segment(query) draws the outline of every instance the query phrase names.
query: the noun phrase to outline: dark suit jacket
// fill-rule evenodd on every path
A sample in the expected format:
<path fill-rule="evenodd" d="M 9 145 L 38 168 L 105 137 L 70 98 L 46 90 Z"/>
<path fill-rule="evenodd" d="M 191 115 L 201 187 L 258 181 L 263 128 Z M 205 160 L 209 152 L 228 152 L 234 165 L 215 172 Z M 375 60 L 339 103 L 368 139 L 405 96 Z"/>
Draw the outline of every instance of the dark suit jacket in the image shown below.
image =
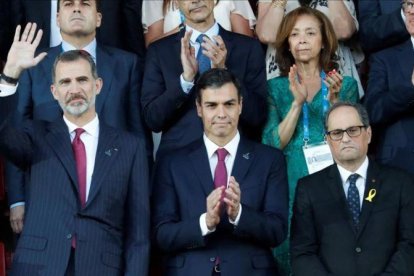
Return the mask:
<path fill-rule="evenodd" d="M 414 64 L 413 46 L 411 40 L 407 40 L 406 42 L 375 54 L 371 58 L 371 66 L 365 102 L 374 131 L 378 131 L 378 141 L 377 158 L 380 163 L 385 163 L 405 169 L 414 174 L 414 142 L 413 136 L 414 130 L 414 87 L 411 80 Z"/>
<path fill-rule="evenodd" d="M 145 47 L 144 38 L 141 20 L 141 12 L 142 0 L 100 0 L 101 4 L 101 11 L 103 18 L 101 27 L 97 29 L 97 40 L 101 43 L 133 52 L 139 55 L 142 60 L 145 56 Z M 38 49 L 45 49 L 49 48 L 50 38 L 50 30 L 51 0 L 11 0 L 14 25 L 21 24 L 24 26 L 27 22 L 36 22 L 40 28 L 44 31 L 42 40 Z M 56 3 L 58 1 L 52 0 Z"/>
<path fill-rule="evenodd" d="M 359 0 L 359 24 L 360 22 L 359 36 L 363 49 L 368 52 L 373 52 L 390 47 L 403 42 L 409 37 L 405 24 L 401 16 L 401 0 Z"/>
<path fill-rule="evenodd" d="M 140 89 L 142 73 L 140 70 L 140 62 L 136 55 L 114 48 L 108 47 L 98 44 L 96 52 L 98 74 L 103 80 L 103 87 L 96 100 L 96 110 L 101 121 L 111 126 L 132 132 L 139 137 L 147 141 L 147 155 L 152 157 L 152 150 L 150 140 L 145 138 L 149 132 L 145 130 L 144 123 L 141 117 L 140 105 L 139 101 L 140 97 Z M 50 86 L 52 82 L 51 72 L 55 58 L 60 54 L 62 50 L 61 46 L 49 48 L 47 57 L 39 64 L 35 67 L 25 71 L 19 79 L 19 84 L 17 93 L 13 97 L 18 97 L 18 105 L 17 109 L 22 113 L 25 118 L 39 120 L 53 121 L 62 116 L 62 110 L 50 91 Z M 9 191 L 9 200 L 10 204 L 20 201 L 24 201 L 24 193 L 22 182 L 13 170 L 9 168 L 7 171 L 7 183 Z"/>
<path fill-rule="evenodd" d="M 277 275 L 275 261 L 272 255 L 271 248 L 281 243 L 286 237 L 287 231 L 288 199 L 286 169 L 284 158 L 280 151 L 242 138 L 238 147 L 233 169 L 231 175 L 240 183 L 242 212 L 238 226 L 234 227 L 228 220 L 227 214 L 223 214 L 221 221 L 215 232 L 203 237 L 199 225 L 199 218 L 201 214 L 206 212 L 206 198 L 213 190 L 214 186 L 206 150 L 203 140 L 198 140 L 162 160 L 160 164 L 156 165 L 155 182 L 153 186 L 153 217 L 156 243 L 167 255 L 164 263 L 166 270 L 166 275 L 207 275 L 211 275 L 216 257 L 220 258 L 222 276 L 235 275 L 256 275 Z"/>
<path fill-rule="evenodd" d="M 360 220 L 359 231 L 355 230 L 346 202 L 346 198 L 339 172 L 336 164 L 299 180 L 296 192 L 291 229 L 291 252 L 293 273 L 298 276 L 305 275 L 365 276 L 382 275 L 414 275 L 414 221 L 413 217 L 414 209 L 414 183 L 412 178 L 406 173 L 389 167 L 381 166 L 370 160 Z M 376 189 L 376 194 L 371 203 L 365 199 L 371 189 Z"/>
<path fill-rule="evenodd" d="M 79 200 L 76 167 L 67 126 L 61 118 L 55 122 L 33 121 L 22 123 L 22 117 L 19 113 L 14 119 L 0 127 L 0 152 L 23 170 L 30 170 L 30 198 L 28 210 L 25 215 L 25 227 L 19 239 L 13 261 L 11 275 L 64 275 L 71 251 L 72 238 L 76 235 L 76 247 L 75 256 L 76 270 L 79 275 L 147 275 L 149 248 L 149 199 L 148 170 L 144 144 L 134 136 L 112 128 L 100 123 L 99 139 L 90 191 L 85 208 L 82 208 Z"/>
<path fill-rule="evenodd" d="M 12 42 L 13 38 L 13 29 L 11 25 L 11 21 L 12 13 L 11 15 L 9 4 L 10 6 L 9 0 L 0 0 L 0 68 L 2 71 L 2 65 L 1 63 L 7 59 L 7 54 Z"/>
<path fill-rule="evenodd" d="M 194 87 L 188 94 L 183 92 L 180 83 L 180 76 L 183 71 L 180 58 L 181 39 L 184 35 L 185 29 L 178 33 L 159 40 L 151 44 L 148 49 L 146 61 L 141 100 L 146 123 L 155 132 L 163 131 L 163 134 L 157 156 L 163 155 L 167 152 L 185 146 L 201 137 L 203 132 L 202 124 L 196 112 Z M 267 89 L 265 71 L 264 56 L 259 42 L 249 37 L 229 32 L 220 27 L 219 35 L 223 38 L 227 49 L 226 67 L 238 78 L 242 85 L 243 109 L 240 120 L 241 132 L 250 138 L 260 139 L 261 131 L 267 115 L 266 108 Z"/>

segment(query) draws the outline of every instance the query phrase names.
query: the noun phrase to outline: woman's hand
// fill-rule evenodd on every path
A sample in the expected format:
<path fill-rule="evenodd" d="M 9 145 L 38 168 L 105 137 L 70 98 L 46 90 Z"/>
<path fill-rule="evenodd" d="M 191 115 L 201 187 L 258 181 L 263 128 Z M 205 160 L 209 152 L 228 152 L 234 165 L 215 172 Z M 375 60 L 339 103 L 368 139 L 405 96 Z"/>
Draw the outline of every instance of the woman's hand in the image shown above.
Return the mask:
<path fill-rule="evenodd" d="M 290 67 L 289 75 L 288 76 L 290 85 L 289 88 L 293 95 L 294 99 L 294 103 L 298 105 L 298 106 L 302 106 L 303 104 L 306 100 L 308 95 L 306 87 L 300 79 L 299 81 L 298 71 L 296 66 L 294 63 L 294 65 Z"/>
<path fill-rule="evenodd" d="M 342 85 L 343 76 L 340 74 L 334 69 L 327 74 L 325 79 L 324 82 L 326 86 L 327 86 L 329 90 L 328 97 L 329 102 L 332 104 L 336 103 L 339 99 L 339 93 L 341 89 Z"/>

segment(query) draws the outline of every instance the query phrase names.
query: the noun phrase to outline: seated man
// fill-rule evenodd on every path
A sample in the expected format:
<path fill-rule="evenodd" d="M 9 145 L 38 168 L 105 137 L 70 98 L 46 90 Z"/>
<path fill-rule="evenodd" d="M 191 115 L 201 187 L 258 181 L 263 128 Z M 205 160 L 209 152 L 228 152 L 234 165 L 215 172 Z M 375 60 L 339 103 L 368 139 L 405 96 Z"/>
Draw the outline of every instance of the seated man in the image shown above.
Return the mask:
<path fill-rule="evenodd" d="M 291 225 L 291 248 L 292 268 L 294 275 L 301 276 L 316 275 L 320 276 L 327 275 L 345 276 L 356 275 L 366 276 L 383 275 L 414 275 L 414 183 L 412 177 L 403 171 L 380 165 L 367 158 L 368 145 L 372 135 L 367 112 L 360 104 L 341 102 L 332 106 L 328 112 L 325 123 L 327 140 L 336 163 L 321 171 L 305 177 L 298 181 Z"/>
<path fill-rule="evenodd" d="M 156 167 L 153 195 L 153 218 L 156 243 L 166 255 L 163 264 L 166 270 L 164 275 L 256 275 L 277 275 L 277 268 L 271 250 L 285 239 L 287 234 L 288 193 L 285 160 L 281 151 L 249 140 L 239 134 L 237 128 L 242 108 L 242 100 L 240 86 L 233 75 L 224 69 L 212 69 L 201 76 L 196 86 L 196 103 L 198 115 L 201 119 L 204 130 L 203 137 L 162 159 Z"/>

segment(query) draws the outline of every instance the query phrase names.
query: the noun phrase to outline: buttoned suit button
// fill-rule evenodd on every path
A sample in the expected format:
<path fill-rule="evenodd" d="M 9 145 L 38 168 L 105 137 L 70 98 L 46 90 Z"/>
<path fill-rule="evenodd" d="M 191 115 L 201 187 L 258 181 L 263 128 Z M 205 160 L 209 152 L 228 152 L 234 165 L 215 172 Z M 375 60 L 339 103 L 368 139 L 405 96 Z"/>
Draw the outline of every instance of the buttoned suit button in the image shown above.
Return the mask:
<path fill-rule="evenodd" d="M 356 247 L 355 250 L 357 253 L 361 253 L 362 251 L 363 250 L 359 247 Z"/>
<path fill-rule="evenodd" d="M 68 239 L 72 239 L 72 234 L 67 234 L 66 238 Z"/>

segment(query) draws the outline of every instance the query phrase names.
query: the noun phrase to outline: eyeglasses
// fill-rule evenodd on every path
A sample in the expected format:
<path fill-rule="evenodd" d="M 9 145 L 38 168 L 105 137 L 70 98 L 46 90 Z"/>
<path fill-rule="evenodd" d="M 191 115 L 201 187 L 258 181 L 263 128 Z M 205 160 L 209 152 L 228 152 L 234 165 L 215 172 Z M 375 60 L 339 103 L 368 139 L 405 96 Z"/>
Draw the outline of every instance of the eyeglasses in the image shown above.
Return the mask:
<path fill-rule="evenodd" d="M 403 1 L 401 2 L 402 6 L 402 7 L 404 11 L 411 10 L 414 8 L 414 2 L 407 1 Z"/>
<path fill-rule="evenodd" d="M 357 137 L 361 135 L 362 129 L 367 127 L 363 125 L 361 126 L 352 126 L 344 130 L 342 129 L 336 129 L 331 131 L 327 131 L 326 133 L 332 140 L 337 141 L 341 140 L 343 137 L 345 131 L 347 133 L 349 137 Z"/>

